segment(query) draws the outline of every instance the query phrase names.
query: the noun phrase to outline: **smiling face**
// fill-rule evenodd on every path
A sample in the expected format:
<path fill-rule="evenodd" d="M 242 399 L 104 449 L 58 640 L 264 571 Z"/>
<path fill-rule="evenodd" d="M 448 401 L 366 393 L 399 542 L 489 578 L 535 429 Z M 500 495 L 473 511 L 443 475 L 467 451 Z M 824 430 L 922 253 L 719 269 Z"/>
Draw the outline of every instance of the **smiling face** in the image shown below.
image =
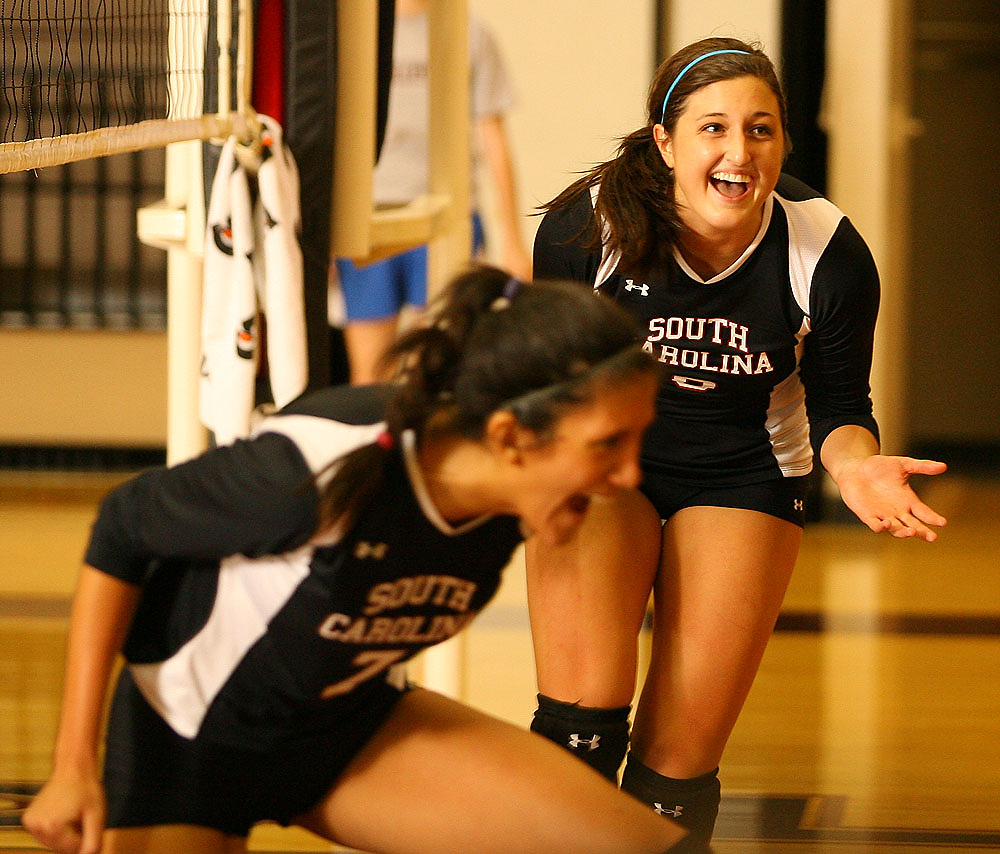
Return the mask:
<path fill-rule="evenodd" d="M 569 538 L 583 519 L 592 495 L 613 495 L 620 490 L 637 486 L 640 480 L 639 453 L 642 437 L 653 418 L 657 376 L 647 372 L 603 388 L 592 401 L 572 408 L 555 425 L 552 436 L 543 441 L 526 428 L 519 428 L 521 439 L 518 444 L 519 488 L 511 500 L 525 527 L 550 544 L 560 543 Z"/>
<path fill-rule="evenodd" d="M 654 126 L 654 137 L 663 160 L 674 172 L 675 198 L 681 220 L 687 228 L 701 239 L 751 243 L 760 225 L 762 209 L 765 201 L 776 185 L 782 166 L 785 142 L 778 99 L 767 83 L 757 77 L 748 75 L 714 82 L 695 91 L 689 95 L 671 135 L 660 125 Z"/>

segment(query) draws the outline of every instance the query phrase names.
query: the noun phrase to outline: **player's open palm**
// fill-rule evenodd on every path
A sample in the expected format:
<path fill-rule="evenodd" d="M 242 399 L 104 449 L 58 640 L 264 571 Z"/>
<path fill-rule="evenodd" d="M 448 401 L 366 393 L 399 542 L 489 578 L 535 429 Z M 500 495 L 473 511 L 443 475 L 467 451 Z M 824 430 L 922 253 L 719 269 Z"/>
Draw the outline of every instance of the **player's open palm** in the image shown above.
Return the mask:
<path fill-rule="evenodd" d="M 60 854 L 99 854 L 105 818 L 105 802 L 103 789 L 96 777 L 80 774 L 57 774 L 44 786 L 24 814 L 23 823 L 28 832 L 46 847 Z"/>
<path fill-rule="evenodd" d="M 876 532 L 887 531 L 898 538 L 917 537 L 932 543 L 938 536 L 930 526 L 939 527 L 946 524 L 946 519 L 922 501 L 909 484 L 910 477 L 915 474 L 934 475 L 943 473 L 947 467 L 943 462 L 877 454 L 860 461 L 839 475 L 838 483 L 843 501 L 870 529 Z"/>

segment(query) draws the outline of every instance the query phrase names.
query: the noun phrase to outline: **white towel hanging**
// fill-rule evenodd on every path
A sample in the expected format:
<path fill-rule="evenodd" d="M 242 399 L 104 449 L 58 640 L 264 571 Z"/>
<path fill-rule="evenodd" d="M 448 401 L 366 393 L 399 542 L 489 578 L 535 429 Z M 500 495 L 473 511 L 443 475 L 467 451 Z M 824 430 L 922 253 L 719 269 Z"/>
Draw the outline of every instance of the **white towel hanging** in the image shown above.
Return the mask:
<path fill-rule="evenodd" d="M 200 417 L 219 446 L 248 435 L 255 402 L 256 378 L 260 356 L 259 311 L 265 315 L 268 374 L 275 403 L 280 407 L 296 397 L 306 388 L 308 372 L 300 231 L 298 172 L 290 151 L 283 144 L 280 126 L 272 118 L 260 116 L 264 129 L 261 161 L 256 175 L 257 201 L 251 202 L 251 174 L 236 153 L 237 141 L 233 136 L 224 143 L 212 187 L 207 218 L 203 285 Z"/>

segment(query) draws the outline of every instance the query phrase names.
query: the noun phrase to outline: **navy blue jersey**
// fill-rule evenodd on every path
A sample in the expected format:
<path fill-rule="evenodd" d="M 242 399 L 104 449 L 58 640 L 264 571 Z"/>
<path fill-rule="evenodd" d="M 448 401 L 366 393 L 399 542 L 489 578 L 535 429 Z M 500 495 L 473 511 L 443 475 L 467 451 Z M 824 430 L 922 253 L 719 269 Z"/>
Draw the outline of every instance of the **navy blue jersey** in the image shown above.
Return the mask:
<path fill-rule="evenodd" d="M 784 175 L 764 206 L 762 226 L 753 242 L 732 266 L 708 281 L 697 275 L 676 250 L 668 263 L 639 277 L 618 270 L 618 258 L 601 247 L 588 246 L 595 216 L 591 194 L 583 193 L 568 206 L 545 214 L 535 240 L 534 270 L 537 279 L 567 279 L 588 284 L 619 301 L 637 317 L 645 331 L 645 349 L 660 361 L 665 373 L 657 404 L 657 418 L 645 437 L 642 465 L 647 476 L 658 474 L 686 483 L 732 486 L 809 473 L 814 452 L 833 429 L 846 424 L 860 425 L 878 435 L 870 398 L 869 377 L 879 296 L 878 274 L 869 249 L 844 214 L 827 200 L 794 179 Z"/>
<path fill-rule="evenodd" d="M 441 518 L 431 503 L 418 468 L 414 435 L 406 432 L 386 467 L 383 484 L 349 530 L 316 534 L 320 484 L 332 474 L 328 466 L 349 451 L 374 441 L 383 426 L 384 394 L 378 390 L 343 387 L 308 397 L 261 423 L 254 438 L 217 449 L 176 467 L 151 471 L 117 489 L 102 505 L 87 553 L 89 565 L 144 588 L 125 648 L 125 657 L 136 684 L 154 709 L 182 736 L 247 747 L 262 747 L 327 726 L 357 707 L 380 680 L 402 678 L 398 665 L 424 648 L 456 634 L 491 599 L 521 535 L 517 519 L 507 516 L 477 518 L 455 528 Z"/>

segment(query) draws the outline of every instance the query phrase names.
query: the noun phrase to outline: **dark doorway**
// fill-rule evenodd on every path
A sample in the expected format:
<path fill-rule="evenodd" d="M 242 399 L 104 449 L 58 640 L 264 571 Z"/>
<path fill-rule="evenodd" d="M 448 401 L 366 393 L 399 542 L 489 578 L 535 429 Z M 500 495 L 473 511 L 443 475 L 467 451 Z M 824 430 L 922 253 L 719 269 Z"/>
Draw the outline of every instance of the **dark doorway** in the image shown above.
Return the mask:
<path fill-rule="evenodd" d="M 914 453 L 940 456 L 955 466 L 996 467 L 1000 456 L 1000 273 L 994 257 L 1000 245 L 1000 172 L 992 167 L 1000 109 L 1000 5 L 994 0 L 914 0 L 912 7 L 912 113 L 922 131 L 912 141 L 909 188 L 911 244 L 908 314 L 909 422 Z"/>

